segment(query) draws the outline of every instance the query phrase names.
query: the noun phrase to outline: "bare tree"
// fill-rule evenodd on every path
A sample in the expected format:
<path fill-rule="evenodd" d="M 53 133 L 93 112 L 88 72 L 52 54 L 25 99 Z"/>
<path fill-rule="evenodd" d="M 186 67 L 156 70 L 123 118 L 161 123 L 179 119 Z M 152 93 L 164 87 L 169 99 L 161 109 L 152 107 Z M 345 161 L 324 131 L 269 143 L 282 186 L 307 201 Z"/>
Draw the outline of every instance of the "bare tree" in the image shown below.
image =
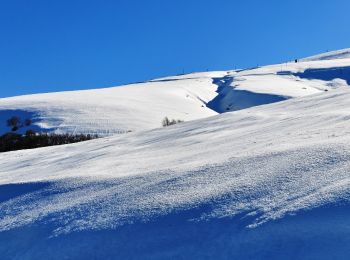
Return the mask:
<path fill-rule="evenodd" d="M 165 127 L 170 125 L 170 119 L 169 121 L 168 117 L 165 117 L 162 121 L 162 126 Z"/>
<path fill-rule="evenodd" d="M 7 125 L 12 128 L 10 129 L 14 132 L 18 130 L 21 125 L 21 121 L 19 117 L 15 116 L 11 117 L 11 118 L 7 120 Z"/>

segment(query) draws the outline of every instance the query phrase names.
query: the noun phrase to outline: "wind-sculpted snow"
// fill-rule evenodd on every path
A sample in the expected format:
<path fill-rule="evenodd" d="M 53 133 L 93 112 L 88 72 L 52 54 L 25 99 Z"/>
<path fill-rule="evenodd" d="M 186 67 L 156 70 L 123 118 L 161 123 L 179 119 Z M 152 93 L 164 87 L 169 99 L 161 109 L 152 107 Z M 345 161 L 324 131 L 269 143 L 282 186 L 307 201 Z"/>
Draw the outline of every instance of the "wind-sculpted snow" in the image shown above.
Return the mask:
<path fill-rule="evenodd" d="M 72 179 L 43 183 L 39 189 L 34 185 L 22 195 L 3 201 L 0 205 L 0 230 L 3 231 L 39 222 L 52 227 L 53 236 L 83 230 L 112 229 L 137 221 L 148 221 L 157 216 L 170 214 L 174 212 L 207 206 L 208 210 L 201 212 L 192 220 L 201 221 L 213 218 L 232 217 L 243 214 L 250 217 L 249 227 L 253 228 L 266 222 L 280 218 L 287 214 L 295 214 L 302 209 L 308 209 L 350 200 L 350 178 L 348 171 L 350 164 L 350 149 L 337 145 L 317 146 L 261 155 L 252 157 L 234 158 L 223 164 L 204 166 L 192 171 L 167 171 L 137 176 L 114 179 Z"/>
<path fill-rule="evenodd" d="M 317 207 L 334 201 L 347 200 L 348 184 L 349 153 L 348 149 L 349 127 L 348 101 L 350 93 L 347 88 L 336 91 L 251 109 L 187 123 L 165 129 L 159 129 L 141 133 L 106 138 L 72 145 L 1 154 L 0 182 L 4 185 L 22 182 L 24 186 L 37 181 L 47 183 L 39 189 L 29 190 L 1 203 L 1 229 L 6 230 L 32 224 L 43 219 L 53 223 L 55 234 L 87 229 L 113 228 L 137 219 L 148 219 L 155 215 L 163 215 L 178 209 L 182 210 L 209 204 L 212 210 L 198 216 L 197 219 L 228 216 L 244 213 L 254 217 L 247 225 L 251 227 L 281 217 L 287 213 L 296 213 L 301 209 Z"/>

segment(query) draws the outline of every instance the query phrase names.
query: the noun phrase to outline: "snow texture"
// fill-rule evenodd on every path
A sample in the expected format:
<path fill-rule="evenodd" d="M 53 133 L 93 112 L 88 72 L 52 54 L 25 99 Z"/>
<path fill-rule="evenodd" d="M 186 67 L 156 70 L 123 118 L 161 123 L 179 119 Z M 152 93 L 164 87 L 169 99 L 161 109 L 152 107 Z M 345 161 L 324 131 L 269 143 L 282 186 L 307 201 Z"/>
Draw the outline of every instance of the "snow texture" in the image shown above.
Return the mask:
<path fill-rule="evenodd" d="M 172 119 L 177 119 L 188 121 L 209 117 L 220 113 L 245 109 L 251 107 L 314 94 L 337 87 L 347 85 L 345 81 L 349 82 L 349 59 L 342 60 L 318 61 L 280 64 L 244 70 L 221 72 L 196 73 L 153 80 L 148 82 L 125 86 L 102 89 L 41 94 L 14 97 L 0 99 L 0 119 L 4 119 L 14 116 L 23 116 L 23 113 L 31 115 L 36 130 L 45 132 L 98 134 L 102 136 L 153 129 L 159 127 L 162 119 L 166 116 Z M 10 130 L 6 125 L 4 120 L 0 121 L 0 135 Z M 22 133 L 27 129 L 21 129 Z"/>
<path fill-rule="evenodd" d="M 78 259 L 165 259 L 170 258 L 193 259 L 346 259 L 349 254 L 350 230 L 349 220 L 350 206 L 350 92 L 346 77 L 325 76 L 335 68 L 350 67 L 350 59 L 337 60 L 290 63 L 238 71 L 203 73 L 166 78 L 127 87 L 67 93 L 47 94 L 12 98 L 0 100 L 1 107 L 5 110 L 35 112 L 39 121 L 49 127 L 70 131 L 69 122 L 76 122 L 82 130 L 96 130 L 138 129 L 132 133 L 111 136 L 77 144 L 11 152 L 0 154 L 0 255 L 5 259 L 73 258 Z M 185 115 L 178 111 L 189 111 L 187 122 L 165 128 L 158 128 L 162 109 L 174 117 Z M 118 114 L 106 127 L 98 117 L 105 114 L 108 107 L 117 111 L 130 111 L 128 115 Z M 142 122 L 137 121 L 146 115 L 145 108 L 152 113 Z M 308 69 L 323 71 L 310 76 Z M 83 119 L 88 113 L 93 126 Z M 113 99 L 121 101 L 114 106 Z M 75 121 L 69 117 L 76 115 Z"/>

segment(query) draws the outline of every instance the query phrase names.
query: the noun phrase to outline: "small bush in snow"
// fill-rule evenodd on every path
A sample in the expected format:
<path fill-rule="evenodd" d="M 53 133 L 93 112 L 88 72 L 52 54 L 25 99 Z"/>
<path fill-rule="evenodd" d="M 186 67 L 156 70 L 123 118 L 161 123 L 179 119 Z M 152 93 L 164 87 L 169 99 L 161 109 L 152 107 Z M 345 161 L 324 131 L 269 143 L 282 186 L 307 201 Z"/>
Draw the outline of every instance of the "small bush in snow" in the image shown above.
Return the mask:
<path fill-rule="evenodd" d="M 12 132 L 16 132 L 19 129 L 25 126 L 29 127 L 32 123 L 32 120 L 30 119 L 26 119 L 23 124 L 20 118 L 16 116 L 12 116 L 11 118 L 7 120 L 7 125 L 12 128 L 11 129 Z"/>
<path fill-rule="evenodd" d="M 11 118 L 7 120 L 7 124 L 10 128 L 11 126 L 11 131 L 15 132 L 16 131 L 20 128 L 21 124 L 21 121 L 19 117 L 15 116 L 11 117 Z"/>
<path fill-rule="evenodd" d="M 175 119 L 169 120 L 168 116 L 167 118 L 166 116 L 162 121 L 162 126 L 165 127 L 177 124 L 178 123 L 180 123 L 184 121 L 182 120 L 173 120 Z"/>

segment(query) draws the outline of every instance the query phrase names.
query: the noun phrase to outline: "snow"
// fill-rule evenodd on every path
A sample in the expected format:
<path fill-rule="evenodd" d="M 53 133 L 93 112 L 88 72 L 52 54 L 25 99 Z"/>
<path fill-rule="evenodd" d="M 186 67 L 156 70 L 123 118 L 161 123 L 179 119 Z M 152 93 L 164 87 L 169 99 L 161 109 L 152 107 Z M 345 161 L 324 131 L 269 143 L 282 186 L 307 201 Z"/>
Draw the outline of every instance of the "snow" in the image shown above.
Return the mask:
<path fill-rule="evenodd" d="M 317 55 L 302 59 L 302 61 L 309 61 L 326 60 L 334 60 L 339 59 L 350 58 L 350 49 L 348 48 L 346 49 L 332 51 Z"/>
<path fill-rule="evenodd" d="M 175 117 L 181 117 L 180 110 L 192 110 L 185 123 L 160 129 L 158 117 L 152 124 L 135 123 L 136 131 L 75 144 L 5 153 L 0 154 L 0 255 L 6 258 L 36 259 L 41 258 L 59 259 L 66 258 L 90 259 L 99 258 L 159 259 L 170 258 L 201 259 L 209 258 L 266 259 L 327 259 L 331 258 L 342 259 L 347 258 L 350 231 L 349 226 L 350 178 L 348 170 L 350 166 L 350 91 L 345 78 L 324 80 L 325 75 L 333 74 L 332 69 L 350 66 L 350 60 L 316 61 L 274 65 L 248 70 L 194 74 L 165 78 L 126 87 L 98 90 L 16 97 L 0 101 L 2 107 L 27 111 L 37 109 L 39 115 L 44 112 L 68 123 L 72 107 L 96 117 L 108 107 L 113 107 L 113 100 L 118 97 L 120 111 L 128 111 L 127 106 L 140 105 L 129 115 L 146 116 L 142 109 L 150 109 L 150 120 L 164 108 Z M 131 118 L 116 113 L 116 119 L 108 125 L 112 130 L 126 122 L 125 129 L 130 129 Z M 310 78 L 305 72 L 309 69 L 322 69 L 322 73 Z M 81 129 L 90 127 L 77 113 L 79 120 L 75 119 Z M 100 119 L 91 117 L 99 128 Z M 164 99 L 178 102 L 167 104 Z M 119 124 L 121 118 L 127 120 Z"/>
<path fill-rule="evenodd" d="M 290 62 L 245 70 L 196 73 L 157 79 L 147 82 L 111 88 L 30 95 L 0 99 L 0 135 L 11 130 L 6 125 L 6 120 L 12 116 L 31 117 L 34 130 L 47 132 L 70 133 L 82 133 L 97 134 L 101 136 L 154 129 L 159 127 L 162 119 L 166 116 L 172 119 L 177 119 L 188 121 L 204 118 L 222 113 L 280 101 L 292 98 L 310 95 L 341 86 L 346 86 L 350 81 L 350 59 L 307 61 L 298 63 Z M 19 131 L 23 133 L 29 128 L 24 128 Z"/>
<path fill-rule="evenodd" d="M 31 95 L 0 99 L 0 118 L 9 117 L 23 113 L 23 111 L 33 113 L 37 126 L 46 131 L 77 133 L 85 133 L 105 135 L 155 128 L 160 127 L 162 119 L 166 116 L 187 121 L 218 114 L 207 108 L 204 104 L 215 97 L 217 86 L 212 83 L 212 78 L 204 75 L 200 78 L 188 78 L 184 77 L 180 80 L 156 81 L 119 87 L 94 90 L 76 91 Z M 4 132 L 9 130 L 4 124 L 0 129 Z M 223 73 L 213 73 L 219 75 Z"/>

